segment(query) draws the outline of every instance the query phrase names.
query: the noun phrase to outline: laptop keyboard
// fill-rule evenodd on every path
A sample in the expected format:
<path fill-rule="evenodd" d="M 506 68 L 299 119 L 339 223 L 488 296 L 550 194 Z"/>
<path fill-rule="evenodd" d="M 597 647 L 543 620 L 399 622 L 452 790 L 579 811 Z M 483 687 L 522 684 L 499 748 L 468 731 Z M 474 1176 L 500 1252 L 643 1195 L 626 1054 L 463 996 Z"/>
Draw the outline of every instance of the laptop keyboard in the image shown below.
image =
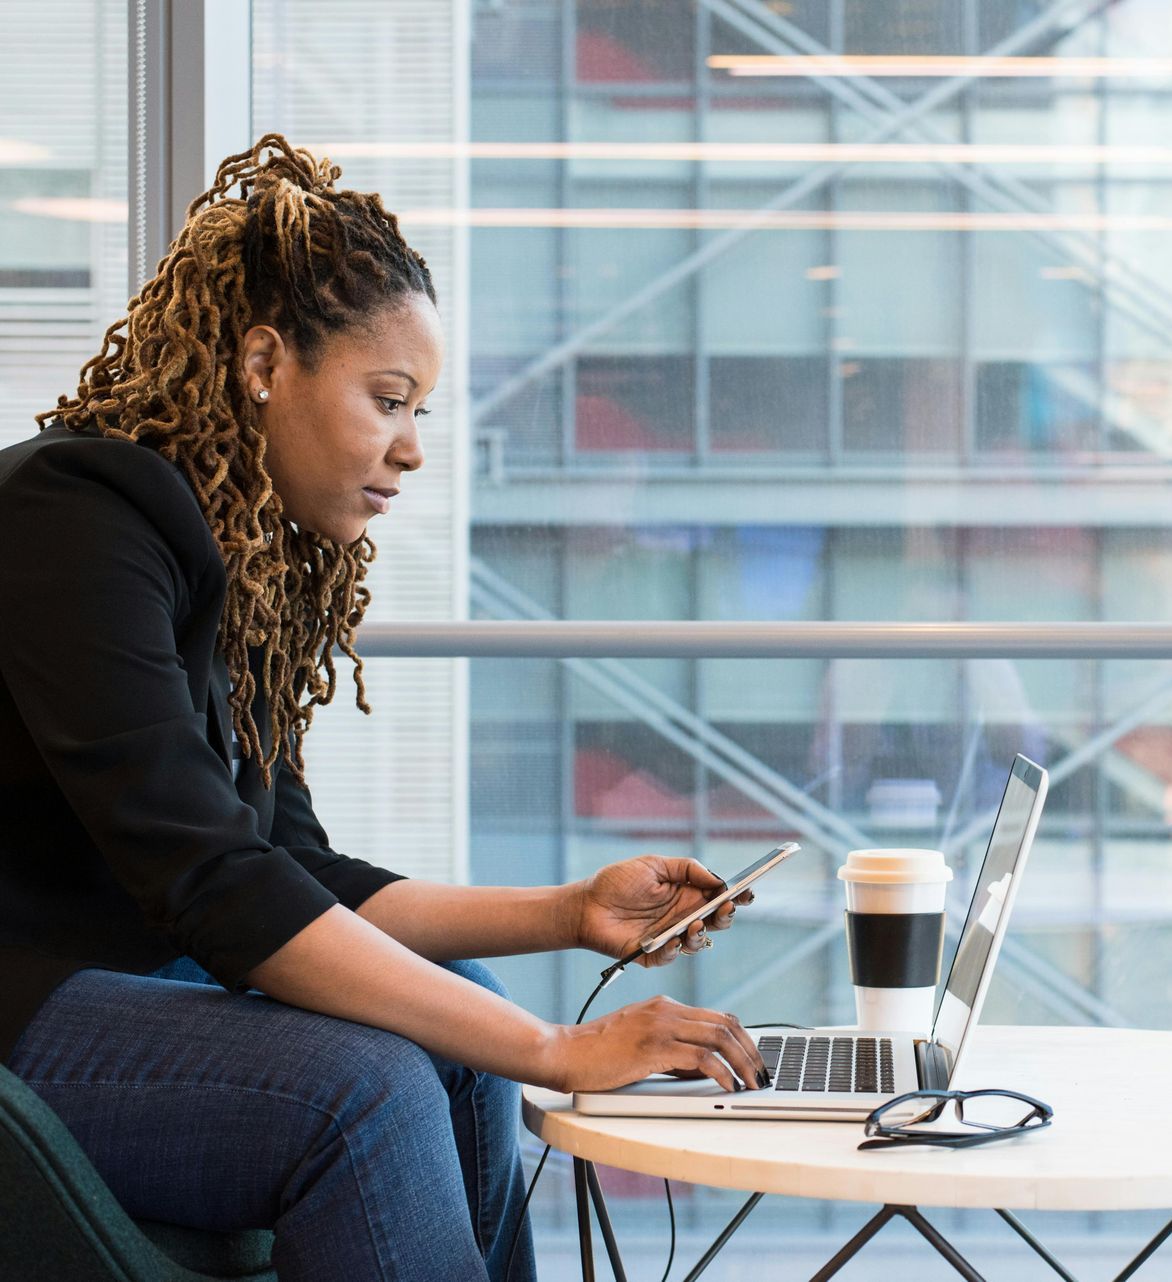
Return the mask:
<path fill-rule="evenodd" d="M 823 1092 L 892 1093 L 894 1089 L 892 1040 L 887 1038 L 786 1035 L 760 1037 L 758 1047 L 776 1090 Z"/>

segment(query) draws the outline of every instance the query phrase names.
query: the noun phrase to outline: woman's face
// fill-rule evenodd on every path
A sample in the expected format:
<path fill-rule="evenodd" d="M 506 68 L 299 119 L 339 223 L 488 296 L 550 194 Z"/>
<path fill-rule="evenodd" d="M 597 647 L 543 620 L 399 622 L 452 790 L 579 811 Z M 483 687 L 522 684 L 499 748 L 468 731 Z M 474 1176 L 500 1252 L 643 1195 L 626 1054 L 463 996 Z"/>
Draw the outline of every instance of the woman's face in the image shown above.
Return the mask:
<path fill-rule="evenodd" d="M 244 384 L 258 406 L 260 426 L 266 440 L 265 465 L 289 521 L 339 543 L 348 544 L 362 536 L 371 517 L 387 511 L 404 471 L 415 471 L 424 462 L 416 418 L 438 379 L 443 357 L 443 339 L 438 313 L 426 295 L 416 294 L 374 316 L 366 323 L 326 338 L 313 371 L 308 370 L 273 327 L 253 326 L 244 337 Z"/>

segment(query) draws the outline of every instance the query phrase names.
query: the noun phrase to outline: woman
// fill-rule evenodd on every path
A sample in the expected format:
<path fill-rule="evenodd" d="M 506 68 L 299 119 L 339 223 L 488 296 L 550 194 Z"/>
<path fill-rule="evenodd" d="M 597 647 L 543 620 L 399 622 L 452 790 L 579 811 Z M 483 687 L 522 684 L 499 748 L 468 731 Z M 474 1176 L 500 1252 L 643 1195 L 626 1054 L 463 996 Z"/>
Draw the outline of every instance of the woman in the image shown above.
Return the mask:
<path fill-rule="evenodd" d="M 131 1215 L 218 1229 L 272 1225 L 281 1279 L 499 1278 L 520 1216 L 523 1182 L 516 1140 L 518 1081 L 566 1090 L 609 1087 L 655 1071 L 699 1072 L 734 1090 L 762 1068 L 752 1041 L 733 1017 L 653 998 L 575 1027 L 547 1023 L 510 1003 L 489 971 L 469 958 L 578 946 L 619 957 L 653 926 L 693 907 L 721 883 L 696 861 L 649 856 L 609 866 L 579 884 L 534 889 L 453 887 L 408 880 L 330 850 L 305 788 L 302 742 L 314 708 L 334 696 L 333 647 L 354 659 L 358 704 L 366 709 L 354 637 L 369 597 L 361 582 L 375 551 L 365 531 L 423 459 L 417 421 L 441 371 L 442 339 L 431 275 L 376 196 L 335 189 L 340 170 L 273 135 L 221 165 L 214 186 L 194 201 L 167 256 L 83 371 L 77 395 L 38 417 L 41 434 L 0 454 L 0 775 L 6 822 L 0 834 L 0 1053 L 66 1122 Z M 533 1276 L 532 1244 L 523 1224 L 512 1277 Z M 694 930 L 681 947 L 691 954 L 710 942 Z M 647 964 L 678 956 L 677 942 Z"/>

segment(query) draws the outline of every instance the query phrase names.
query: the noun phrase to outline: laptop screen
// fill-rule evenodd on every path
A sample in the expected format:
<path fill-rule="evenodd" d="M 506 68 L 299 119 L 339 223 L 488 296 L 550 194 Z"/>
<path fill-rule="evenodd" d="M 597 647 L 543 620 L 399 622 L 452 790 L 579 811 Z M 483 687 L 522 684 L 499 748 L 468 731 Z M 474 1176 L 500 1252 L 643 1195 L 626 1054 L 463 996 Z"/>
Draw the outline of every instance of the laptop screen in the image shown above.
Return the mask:
<path fill-rule="evenodd" d="M 933 1027 L 933 1038 L 955 1055 L 968 1029 L 998 937 L 997 928 L 1016 889 L 1014 881 L 1022 869 L 1045 790 L 1045 771 L 1018 755 L 1009 778 L 945 986 L 939 996 Z"/>

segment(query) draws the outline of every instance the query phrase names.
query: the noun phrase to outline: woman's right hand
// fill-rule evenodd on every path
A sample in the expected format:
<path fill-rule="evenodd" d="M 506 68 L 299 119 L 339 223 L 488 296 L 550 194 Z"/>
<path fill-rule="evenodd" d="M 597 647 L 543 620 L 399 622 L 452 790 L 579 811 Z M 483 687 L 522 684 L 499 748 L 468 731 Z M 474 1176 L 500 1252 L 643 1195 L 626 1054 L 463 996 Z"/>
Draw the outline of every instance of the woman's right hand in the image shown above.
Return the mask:
<path fill-rule="evenodd" d="M 707 1076 L 729 1092 L 742 1089 L 741 1082 L 755 1090 L 763 1084 L 765 1069 L 754 1039 L 732 1014 L 684 1005 L 666 996 L 657 996 L 619 1009 L 578 1026 L 556 1025 L 541 1083 L 562 1092 L 604 1090 L 634 1082 L 656 1072 L 692 1077 Z"/>

